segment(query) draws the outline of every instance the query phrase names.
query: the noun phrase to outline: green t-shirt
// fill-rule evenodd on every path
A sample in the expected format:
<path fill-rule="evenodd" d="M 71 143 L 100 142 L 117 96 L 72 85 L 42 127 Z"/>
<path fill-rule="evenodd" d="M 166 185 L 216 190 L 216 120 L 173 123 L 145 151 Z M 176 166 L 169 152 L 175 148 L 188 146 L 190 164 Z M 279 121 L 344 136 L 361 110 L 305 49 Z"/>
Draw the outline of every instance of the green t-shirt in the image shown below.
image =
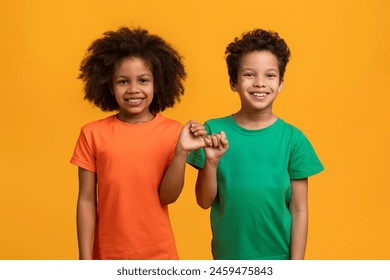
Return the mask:
<path fill-rule="evenodd" d="M 212 251 L 214 259 L 288 259 L 290 254 L 290 240 L 291 218 L 289 210 L 289 204 L 291 196 L 291 179 L 302 179 L 322 171 L 323 167 L 310 143 L 301 131 L 279 119 L 269 127 L 258 130 L 247 130 L 238 125 L 231 116 L 210 120 L 204 125 L 210 134 L 218 133 L 224 131 L 229 142 L 229 148 L 220 160 L 217 170 L 218 193 L 211 210 L 211 224 L 213 236 L 212 245 Z M 202 149 L 190 153 L 187 162 L 197 168 L 203 168 L 205 156 Z"/>

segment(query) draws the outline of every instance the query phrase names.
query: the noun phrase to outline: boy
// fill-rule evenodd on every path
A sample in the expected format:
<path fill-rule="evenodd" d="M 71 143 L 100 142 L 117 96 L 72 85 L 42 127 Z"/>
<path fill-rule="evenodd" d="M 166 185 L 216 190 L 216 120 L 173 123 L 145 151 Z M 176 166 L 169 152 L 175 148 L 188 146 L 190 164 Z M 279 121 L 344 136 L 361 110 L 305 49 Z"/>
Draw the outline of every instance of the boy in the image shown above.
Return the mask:
<path fill-rule="evenodd" d="M 199 169 L 196 190 L 198 204 L 205 209 L 211 207 L 211 223 L 213 235 L 212 250 L 214 259 L 303 259 L 306 247 L 308 214 L 307 203 L 308 182 L 307 178 L 322 171 L 323 167 L 311 145 L 301 131 L 285 122 L 272 113 L 273 103 L 283 88 L 283 78 L 290 55 L 289 48 L 283 39 L 276 33 L 259 29 L 255 29 L 230 43 L 225 50 L 231 89 L 240 96 L 241 108 L 236 114 L 207 121 L 205 126 L 214 144 L 191 153 L 186 161 Z"/>

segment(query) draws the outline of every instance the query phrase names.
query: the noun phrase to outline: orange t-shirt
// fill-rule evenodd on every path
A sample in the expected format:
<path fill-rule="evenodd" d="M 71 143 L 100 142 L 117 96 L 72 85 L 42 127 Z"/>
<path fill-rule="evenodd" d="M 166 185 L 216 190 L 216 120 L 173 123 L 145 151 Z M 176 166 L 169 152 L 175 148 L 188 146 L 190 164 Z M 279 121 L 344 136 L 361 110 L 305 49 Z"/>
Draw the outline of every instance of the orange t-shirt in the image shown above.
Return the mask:
<path fill-rule="evenodd" d="M 157 114 L 155 118 L 150 122 L 138 124 L 130 124 L 123 122 L 112 116 L 86 125 L 82 128 L 71 162 L 80 167 L 96 173 L 98 190 L 97 216 L 94 239 L 93 254 L 93 259 L 178 259 L 178 255 L 166 205 L 162 205 L 159 198 L 159 187 L 166 169 L 173 157 L 175 146 L 182 128 L 180 123 Z"/>

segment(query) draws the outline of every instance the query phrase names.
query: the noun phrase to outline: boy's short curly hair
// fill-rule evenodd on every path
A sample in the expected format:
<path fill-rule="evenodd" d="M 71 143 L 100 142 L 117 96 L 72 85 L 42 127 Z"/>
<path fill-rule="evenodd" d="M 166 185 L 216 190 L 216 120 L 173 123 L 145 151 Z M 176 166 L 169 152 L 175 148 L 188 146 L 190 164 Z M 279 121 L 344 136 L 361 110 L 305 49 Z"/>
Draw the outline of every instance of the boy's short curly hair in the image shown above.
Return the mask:
<path fill-rule="evenodd" d="M 251 31 L 242 34 L 241 38 L 236 37 L 227 47 L 225 51 L 225 56 L 228 68 L 228 72 L 231 84 L 237 83 L 239 69 L 242 57 L 246 54 L 256 51 L 269 51 L 275 55 L 278 61 L 279 68 L 280 80 L 283 80 L 284 75 L 290 56 L 290 51 L 285 41 L 275 32 L 259 29 L 255 29 Z"/>
<path fill-rule="evenodd" d="M 118 110 L 119 107 L 112 92 L 112 77 L 118 65 L 123 59 L 131 57 L 138 57 L 145 61 L 150 68 L 153 75 L 155 93 L 152 102 L 149 107 L 150 113 L 158 113 L 174 105 L 176 101 L 180 101 L 180 96 L 184 94 L 184 90 L 183 83 L 186 77 L 186 73 L 180 56 L 177 51 L 160 37 L 156 35 L 149 34 L 148 31 L 140 28 L 132 30 L 123 26 L 117 31 L 111 31 L 105 32 L 103 37 L 94 41 L 88 49 L 87 53 L 81 63 L 79 78 L 85 82 L 85 94 L 84 98 L 92 102 L 103 111 L 111 111 Z"/>

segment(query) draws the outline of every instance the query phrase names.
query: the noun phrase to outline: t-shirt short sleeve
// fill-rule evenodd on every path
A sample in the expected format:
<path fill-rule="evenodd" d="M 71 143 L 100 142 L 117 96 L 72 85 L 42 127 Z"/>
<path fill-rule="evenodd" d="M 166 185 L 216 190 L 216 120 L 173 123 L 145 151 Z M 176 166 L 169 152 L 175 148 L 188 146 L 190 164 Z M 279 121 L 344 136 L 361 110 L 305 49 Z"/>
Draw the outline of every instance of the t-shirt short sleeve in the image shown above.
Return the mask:
<path fill-rule="evenodd" d="M 96 161 L 95 152 L 93 148 L 92 141 L 92 140 L 85 128 L 82 128 L 72 157 L 70 162 L 75 165 L 90 171 L 92 172 L 96 172 Z"/>
<path fill-rule="evenodd" d="M 306 178 L 310 176 L 314 175 L 324 170 L 323 166 L 309 141 L 301 131 L 295 130 L 294 141 L 291 151 L 289 166 L 289 173 L 291 179 L 299 179 Z"/>
<path fill-rule="evenodd" d="M 200 149 L 193 151 L 190 152 L 187 158 L 187 163 L 188 163 L 197 169 L 201 169 L 204 167 L 205 155 L 202 147 L 201 149 Z"/>

